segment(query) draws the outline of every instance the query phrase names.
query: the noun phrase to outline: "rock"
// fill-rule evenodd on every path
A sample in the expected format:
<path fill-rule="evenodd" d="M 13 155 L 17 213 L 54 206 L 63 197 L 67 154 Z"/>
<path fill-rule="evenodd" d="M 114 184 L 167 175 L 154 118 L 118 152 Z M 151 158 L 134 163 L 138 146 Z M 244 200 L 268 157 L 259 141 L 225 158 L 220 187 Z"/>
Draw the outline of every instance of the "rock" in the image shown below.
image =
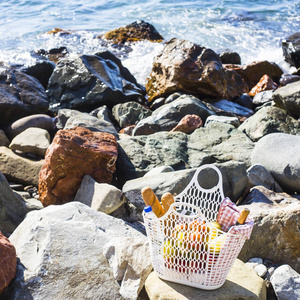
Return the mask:
<path fill-rule="evenodd" d="M 104 39 L 112 41 L 114 43 L 119 43 L 123 44 L 127 42 L 134 42 L 144 40 L 148 40 L 152 42 L 162 42 L 163 38 L 157 31 L 154 26 L 142 20 L 140 20 L 123 27 L 107 32 L 102 36 Z"/>
<path fill-rule="evenodd" d="M 58 127 L 64 129 L 70 129 L 76 127 L 86 128 L 87 129 L 94 132 L 105 132 L 114 135 L 118 139 L 118 133 L 115 127 L 112 122 L 108 119 L 101 119 L 92 115 L 75 110 L 67 109 L 60 109 L 58 112 Z"/>
<path fill-rule="evenodd" d="M 174 38 L 165 44 L 165 46 L 161 53 L 154 60 L 153 67 L 147 82 L 146 87 L 149 102 L 151 102 L 156 98 L 169 95 L 177 91 L 213 98 L 222 98 L 231 99 L 242 94 L 243 92 L 247 91 L 247 87 L 240 76 L 233 71 L 226 72 L 222 65 L 220 58 L 213 50 L 198 45 L 186 40 L 181 40 Z"/>
<path fill-rule="evenodd" d="M 120 60 L 111 53 L 103 52 L 96 55 L 82 55 L 77 57 L 61 59 L 50 78 L 47 93 L 50 100 L 50 110 L 56 112 L 62 108 L 77 109 L 86 111 L 91 110 L 102 105 L 106 105 L 111 109 L 115 104 L 131 101 L 141 102 L 144 101 L 144 92 L 143 87 L 139 85 L 129 71 L 121 64 Z"/>
<path fill-rule="evenodd" d="M 0 268 L 1 272 L 0 273 L 0 295 L 10 283 L 15 276 L 16 272 L 17 260 L 15 247 L 11 244 L 8 238 L 6 238 L 0 231 L 0 254 L 1 252 Z"/>
<path fill-rule="evenodd" d="M 258 93 L 267 90 L 274 90 L 277 88 L 277 84 L 267 75 L 265 74 L 254 87 L 250 90 L 249 95 L 253 97 Z"/>
<path fill-rule="evenodd" d="M 298 246 L 300 242 L 300 234 L 298 228 L 300 213 L 300 205 L 299 200 L 285 193 L 276 193 L 261 186 L 252 188 L 241 208 L 245 207 L 249 208 L 251 212 L 251 216 L 254 220 L 254 225 L 250 240 L 246 241 L 238 257 L 243 261 L 247 261 L 253 257 L 265 257 L 279 264 L 287 263 L 299 272 L 300 268 L 300 264 L 299 260 L 300 250 Z"/>
<path fill-rule="evenodd" d="M 128 102 L 124 103 L 115 105 L 112 109 L 112 113 L 115 119 L 118 123 L 121 128 L 124 128 L 131 125 L 135 125 L 141 120 L 151 115 L 152 113 L 151 111 L 140 104 L 135 102 Z"/>
<path fill-rule="evenodd" d="M 196 115 L 192 115 L 188 114 L 179 121 L 179 123 L 170 131 L 173 132 L 178 131 L 183 132 L 187 134 L 189 134 L 191 133 L 196 129 L 203 126 L 203 125 L 202 121 L 200 117 Z"/>
<path fill-rule="evenodd" d="M 125 299 L 121 296 L 119 283 L 114 279 L 112 270 L 103 254 L 104 246 L 115 238 L 123 239 L 129 237 L 135 238 L 139 241 L 144 238 L 146 244 L 146 237 L 134 228 L 133 225 L 100 212 L 96 212 L 82 203 L 74 202 L 59 206 L 50 206 L 39 211 L 30 212 L 25 219 L 10 237 L 10 241 L 15 247 L 19 260 L 16 277 L 14 281 L 2 295 L 5 300 L 19 299 L 21 294 L 23 299 L 114 299 L 118 300 Z M 135 254 L 136 258 L 145 255 L 141 248 L 137 248 Z M 144 264 L 138 269 L 141 275 Z M 129 263 L 126 269 L 130 270 L 131 267 Z"/>
<path fill-rule="evenodd" d="M 251 96 L 247 93 L 242 94 L 239 98 L 234 99 L 234 103 L 235 102 L 240 105 L 249 109 L 253 110 L 253 101 Z"/>
<path fill-rule="evenodd" d="M 208 291 L 179 284 L 160 279 L 153 271 L 146 280 L 145 287 L 150 300 L 155 299 L 163 300 L 172 299 L 182 300 L 191 299 L 223 300 L 239 299 L 250 300 L 258 299 L 266 300 L 266 289 L 264 281 L 259 277 L 258 277 L 254 271 L 250 269 L 245 271 L 246 268 L 244 263 L 237 259 L 229 272 L 226 280 L 223 286 L 218 289 Z"/>
<path fill-rule="evenodd" d="M 300 82 L 296 81 L 298 82 L 291 83 L 283 87 L 278 88 L 273 94 L 273 100 L 276 104 L 279 107 L 287 111 L 288 113 L 289 114 L 295 118 L 299 118 L 300 116 Z"/>
<path fill-rule="evenodd" d="M 0 231 L 7 236 L 11 234 L 15 229 L 23 220 L 25 216 L 28 211 L 22 198 L 22 197 L 15 193 L 13 191 L 10 187 L 6 179 L 2 173 L 0 173 L 0 205 L 1 209 L 0 220 Z M 1 280 L 0 285 L 1 287 Z"/>
<path fill-rule="evenodd" d="M 236 117 L 223 116 L 211 115 L 206 120 L 204 127 L 206 127 L 209 123 L 213 122 L 217 122 L 229 124 L 235 127 L 236 128 L 240 126 L 240 122 L 238 118 Z"/>
<path fill-rule="evenodd" d="M 66 130 L 59 130 L 56 134 L 51 144 L 46 153 L 45 160 L 39 175 L 39 191 L 40 199 L 44 206 L 52 204 L 62 204 L 73 200 L 79 186 L 84 175 L 89 175 L 95 179 L 98 183 L 110 183 L 115 169 L 115 164 L 117 157 L 117 143 L 115 137 L 109 133 L 97 132 L 93 132 L 84 128 L 79 127 Z"/>
<path fill-rule="evenodd" d="M 197 98 L 193 96 L 189 95 L 182 95 L 170 103 L 164 105 L 154 111 L 152 115 L 138 122 L 134 130 L 133 131 L 133 135 L 148 135 L 160 131 L 169 131 L 173 129 L 178 124 L 180 120 L 188 114 L 198 115 L 204 122 L 208 116 L 214 114 L 214 112 L 208 108 L 205 104 Z"/>
<path fill-rule="evenodd" d="M 297 32 L 293 34 L 282 40 L 281 45 L 282 43 L 283 54 L 285 59 L 290 65 L 294 66 L 298 69 L 300 66 L 300 52 L 299 45 L 300 33 L 298 32 Z"/>
<path fill-rule="evenodd" d="M 260 139 L 256 144 L 251 156 L 251 160 L 252 164 L 262 164 L 272 175 L 278 183 L 284 190 L 294 192 L 300 192 L 300 154 L 298 150 L 300 146 L 300 136 L 295 136 L 290 134 L 280 133 L 271 133 Z"/>
<path fill-rule="evenodd" d="M 45 154 L 47 149 L 50 145 L 50 137 L 49 132 L 45 130 L 40 128 L 32 127 L 27 129 L 15 137 L 12 141 L 9 146 L 12 150 L 18 150 L 27 153 L 32 153 L 42 157 L 44 157 Z"/>
<path fill-rule="evenodd" d="M 41 169 L 44 162 L 44 159 L 33 160 L 17 154 L 10 149 L 5 147 L 0 147 L 0 171 L 5 175 L 8 180 L 16 182 L 27 185 L 31 184 L 38 187 L 39 177 L 39 173 Z"/>
<path fill-rule="evenodd" d="M 279 133 L 279 132 L 293 135 L 300 134 L 300 126 L 298 121 L 291 117 L 283 110 L 279 108 L 272 106 L 267 107 L 262 108 L 240 125 L 238 129 L 245 133 L 252 141 L 256 142 L 265 136 L 271 133 Z"/>
<path fill-rule="evenodd" d="M 43 49 L 38 50 L 36 54 L 47 58 L 51 61 L 57 64 L 61 58 L 63 58 L 67 56 L 69 52 L 67 48 L 63 46 L 58 48 L 53 48 L 48 51 L 47 51 Z M 58 33 L 61 35 L 71 34 L 71 32 L 67 32 L 58 28 L 56 28 L 51 32 L 54 33 Z M 49 78 L 50 77 L 52 73 L 54 68 L 53 67 L 51 74 L 49 74 Z M 47 84 L 48 86 L 48 82 L 47 80 Z M 57 30 L 56 31 L 56 32 L 53 31 Z"/>
<path fill-rule="evenodd" d="M 282 77 L 281 77 L 279 82 L 281 86 L 285 86 L 286 85 L 300 80 L 300 76 L 299 75 L 295 75 L 283 74 Z"/>
<path fill-rule="evenodd" d="M 195 168 L 207 163 L 234 161 L 244 162 L 247 167 L 251 167 L 250 156 L 255 144 L 243 133 L 229 124 L 219 123 L 212 123 L 207 127 L 201 127 L 195 130 L 192 134 L 188 135 L 181 132 L 158 132 L 150 135 L 136 136 L 133 137 L 127 136 L 118 141 L 119 145 L 119 151 L 117 163 L 117 177 L 125 182 L 132 179 L 143 176 L 154 167 L 169 165 L 176 170 L 187 168 Z"/>
<path fill-rule="evenodd" d="M 148 177 L 159 175 L 162 173 L 170 172 L 174 172 L 175 170 L 170 166 L 159 166 L 161 167 L 156 167 L 152 169 L 143 176 L 145 177 L 150 176 Z"/>
<path fill-rule="evenodd" d="M 272 100 L 273 95 L 273 91 L 271 90 L 265 90 L 267 91 L 263 91 L 256 94 L 253 99 L 253 104 L 256 105 L 261 105 L 268 102 Z"/>
<path fill-rule="evenodd" d="M 251 166 L 251 167 L 247 169 L 248 185 L 249 186 L 251 187 L 256 186 L 263 186 L 270 190 L 273 190 L 277 192 L 282 192 L 282 189 L 275 180 L 273 176 L 270 173 L 263 165 L 259 164 L 256 164 Z"/>
<path fill-rule="evenodd" d="M 250 109 L 242 106 L 237 103 L 235 103 L 224 99 L 211 103 L 210 105 L 210 109 L 211 107 L 214 111 L 214 107 L 232 115 L 237 116 L 241 116 L 250 117 L 253 113 L 254 112 Z"/>
<path fill-rule="evenodd" d="M 280 78 L 283 73 L 283 72 L 280 67 L 276 64 L 271 62 L 265 61 L 260 61 L 258 62 L 254 62 L 248 65 L 241 66 L 237 66 L 229 67 L 231 68 L 237 72 L 245 81 L 250 89 L 252 89 L 266 73 L 275 83 L 278 83 Z"/>
<path fill-rule="evenodd" d="M 85 204 L 97 211 L 103 212 L 107 214 L 111 213 L 117 209 L 124 203 L 124 199 L 122 191 L 115 187 L 111 185 L 104 183 L 97 183 L 90 175 L 85 175 L 82 180 L 81 184 L 75 196 L 74 200 Z"/>
<path fill-rule="evenodd" d="M 239 54 L 235 52 L 232 52 L 227 51 L 223 52 L 219 55 L 221 60 L 222 64 L 235 64 L 240 65 L 241 63 L 241 58 Z"/>
<path fill-rule="evenodd" d="M 250 258 L 248 262 L 253 263 L 257 265 L 259 264 L 263 264 L 263 260 L 260 258 L 251 258 L 251 260 Z"/>
<path fill-rule="evenodd" d="M 34 127 L 44 129 L 51 133 L 56 129 L 56 118 L 53 118 L 45 114 L 34 114 L 36 115 L 32 115 L 25 117 L 21 118 L 9 125 L 8 129 L 7 130 L 10 138 L 11 137 L 12 138 L 29 128 Z"/>
<path fill-rule="evenodd" d="M 281 300 L 296 300 L 300 298 L 300 274 L 298 273 L 294 270 L 289 265 L 285 264 L 277 268 L 274 272 L 274 273 L 271 277 L 271 282 L 275 291 L 277 297 Z"/>
<path fill-rule="evenodd" d="M 8 147 L 10 142 L 6 135 L 4 131 L 0 129 L 0 146 L 3 146 Z"/>
<path fill-rule="evenodd" d="M 267 271 L 267 269 L 265 265 L 263 264 L 258 264 L 258 265 L 254 267 L 254 271 L 256 272 L 258 276 L 262 277 L 266 275 Z"/>
<path fill-rule="evenodd" d="M 48 112 L 49 103 L 44 89 L 37 79 L 22 72 L 13 70 L 2 65 L 0 65 L 0 99 L 1 97 L 0 110 L 2 116 L 0 122 L 1 126 L 7 125 L 23 117 L 34 114 L 42 114 Z"/>
<path fill-rule="evenodd" d="M 111 239 L 108 243 L 104 245 L 103 253 L 107 260 L 113 272 L 114 277 L 116 281 L 121 282 L 120 293 L 125 299 L 138 299 L 138 296 L 148 276 L 153 269 L 150 257 L 149 248 L 149 243 L 145 242 L 145 238 L 128 237 L 126 238 L 117 238 Z"/>
<path fill-rule="evenodd" d="M 135 207 L 132 207 L 131 218 L 133 219 L 137 218 L 142 220 L 141 214 L 145 205 L 141 195 L 141 190 L 148 185 L 152 189 L 159 199 L 164 193 L 169 192 L 177 196 L 190 182 L 194 174 L 196 169 L 192 169 L 175 171 L 171 172 L 164 172 L 151 176 L 148 173 L 143 177 L 127 181 L 124 185 L 122 191 L 124 192 L 126 199 Z M 230 197 L 232 201 L 236 201 L 243 191 L 247 183 L 246 169 L 244 164 L 236 162 L 227 162 L 220 164 L 214 164 L 218 167 L 222 174 L 224 195 Z M 199 176 L 199 181 L 203 187 L 207 186 L 212 187 L 217 184 L 217 177 L 213 174 L 202 171 Z"/>
<path fill-rule="evenodd" d="M 133 133 L 133 131 L 136 126 L 137 125 L 133 125 L 126 127 L 120 130 L 119 133 L 119 134 L 123 134 L 130 135 L 130 137 Z"/>

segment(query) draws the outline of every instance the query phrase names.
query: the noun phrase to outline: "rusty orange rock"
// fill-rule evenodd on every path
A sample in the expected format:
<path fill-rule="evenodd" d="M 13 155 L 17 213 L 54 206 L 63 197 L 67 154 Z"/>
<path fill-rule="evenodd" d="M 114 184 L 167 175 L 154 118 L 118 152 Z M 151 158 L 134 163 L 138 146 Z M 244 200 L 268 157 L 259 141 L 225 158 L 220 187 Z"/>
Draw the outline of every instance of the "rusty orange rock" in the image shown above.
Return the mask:
<path fill-rule="evenodd" d="M 260 80 L 257 84 L 257 85 L 254 86 L 249 93 L 249 95 L 254 97 L 257 93 L 267 90 L 273 90 L 277 88 L 277 85 L 266 73 Z"/>
<path fill-rule="evenodd" d="M 0 232 L 0 271 L 1 269 L 0 276 L 0 294 L 4 291 L 11 281 L 15 276 L 16 272 L 17 260 L 15 247 L 11 244 L 9 240 Z"/>
<path fill-rule="evenodd" d="M 187 115 L 183 117 L 177 125 L 177 126 L 172 129 L 171 132 L 178 131 L 188 134 L 192 133 L 195 129 L 203 126 L 202 119 L 197 115 Z"/>
<path fill-rule="evenodd" d="M 56 134 L 52 143 L 47 150 L 45 157 L 45 161 L 39 175 L 39 191 L 40 199 L 44 206 L 55 204 L 61 204 L 72 201 L 80 185 L 84 175 L 90 175 L 96 181 L 100 183 L 111 183 L 113 175 L 116 168 L 115 163 L 117 159 L 117 143 L 116 139 L 112 134 L 100 132 L 93 132 L 88 129 L 79 127 L 65 130 L 59 130 Z"/>

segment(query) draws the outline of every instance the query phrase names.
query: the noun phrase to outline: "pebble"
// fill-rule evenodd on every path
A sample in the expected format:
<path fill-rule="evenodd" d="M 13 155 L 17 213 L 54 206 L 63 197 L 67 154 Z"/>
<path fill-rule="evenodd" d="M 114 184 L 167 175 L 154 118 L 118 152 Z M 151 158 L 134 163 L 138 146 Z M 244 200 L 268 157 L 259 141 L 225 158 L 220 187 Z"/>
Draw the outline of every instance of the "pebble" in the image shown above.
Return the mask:
<path fill-rule="evenodd" d="M 259 264 L 263 264 L 263 259 L 259 258 L 251 258 L 251 260 L 250 258 L 248 262 Z"/>
<path fill-rule="evenodd" d="M 263 264 L 258 264 L 258 265 L 254 267 L 254 269 L 256 272 L 258 276 L 263 277 L 267 272 L 268 271 L 267 267 Z"/>

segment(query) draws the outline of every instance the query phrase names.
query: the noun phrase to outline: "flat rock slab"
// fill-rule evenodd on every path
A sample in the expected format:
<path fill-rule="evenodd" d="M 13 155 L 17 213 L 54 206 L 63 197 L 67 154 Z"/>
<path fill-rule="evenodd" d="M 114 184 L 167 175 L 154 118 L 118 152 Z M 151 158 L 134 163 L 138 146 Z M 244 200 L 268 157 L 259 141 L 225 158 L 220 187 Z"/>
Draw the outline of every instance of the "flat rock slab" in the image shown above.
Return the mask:
<path fill-rule="evenodd" d="M 266 299 L 266 287 L 263 279 L 257 276 L 255 272 L 247 267 L 242 261 L 237 259 L 233 265 L 224 284 L 221 288 L 214 290 L 204 290 L 163 280 L 158 277 L 155 272 L 152 272 L 147 279 L 145 285 L 146 290 L 150 299 L 161 300 L 172 299 L 181 300 L 194 299 L 217 300 L 223 300 L 244 299 L 242 300 Z"/>

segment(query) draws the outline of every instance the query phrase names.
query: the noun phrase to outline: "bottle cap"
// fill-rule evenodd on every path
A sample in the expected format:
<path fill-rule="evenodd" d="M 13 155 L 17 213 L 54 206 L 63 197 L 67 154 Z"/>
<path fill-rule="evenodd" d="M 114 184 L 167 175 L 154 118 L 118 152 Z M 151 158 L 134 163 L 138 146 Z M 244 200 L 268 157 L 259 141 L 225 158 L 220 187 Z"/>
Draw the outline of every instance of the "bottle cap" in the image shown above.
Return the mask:
<path fill-rule="evenodd" d="M 151 206 L 147 206 L 144 208 L 144 212 L 147 213 L 148 213 L 152 211 L 152 207 Z"/>

